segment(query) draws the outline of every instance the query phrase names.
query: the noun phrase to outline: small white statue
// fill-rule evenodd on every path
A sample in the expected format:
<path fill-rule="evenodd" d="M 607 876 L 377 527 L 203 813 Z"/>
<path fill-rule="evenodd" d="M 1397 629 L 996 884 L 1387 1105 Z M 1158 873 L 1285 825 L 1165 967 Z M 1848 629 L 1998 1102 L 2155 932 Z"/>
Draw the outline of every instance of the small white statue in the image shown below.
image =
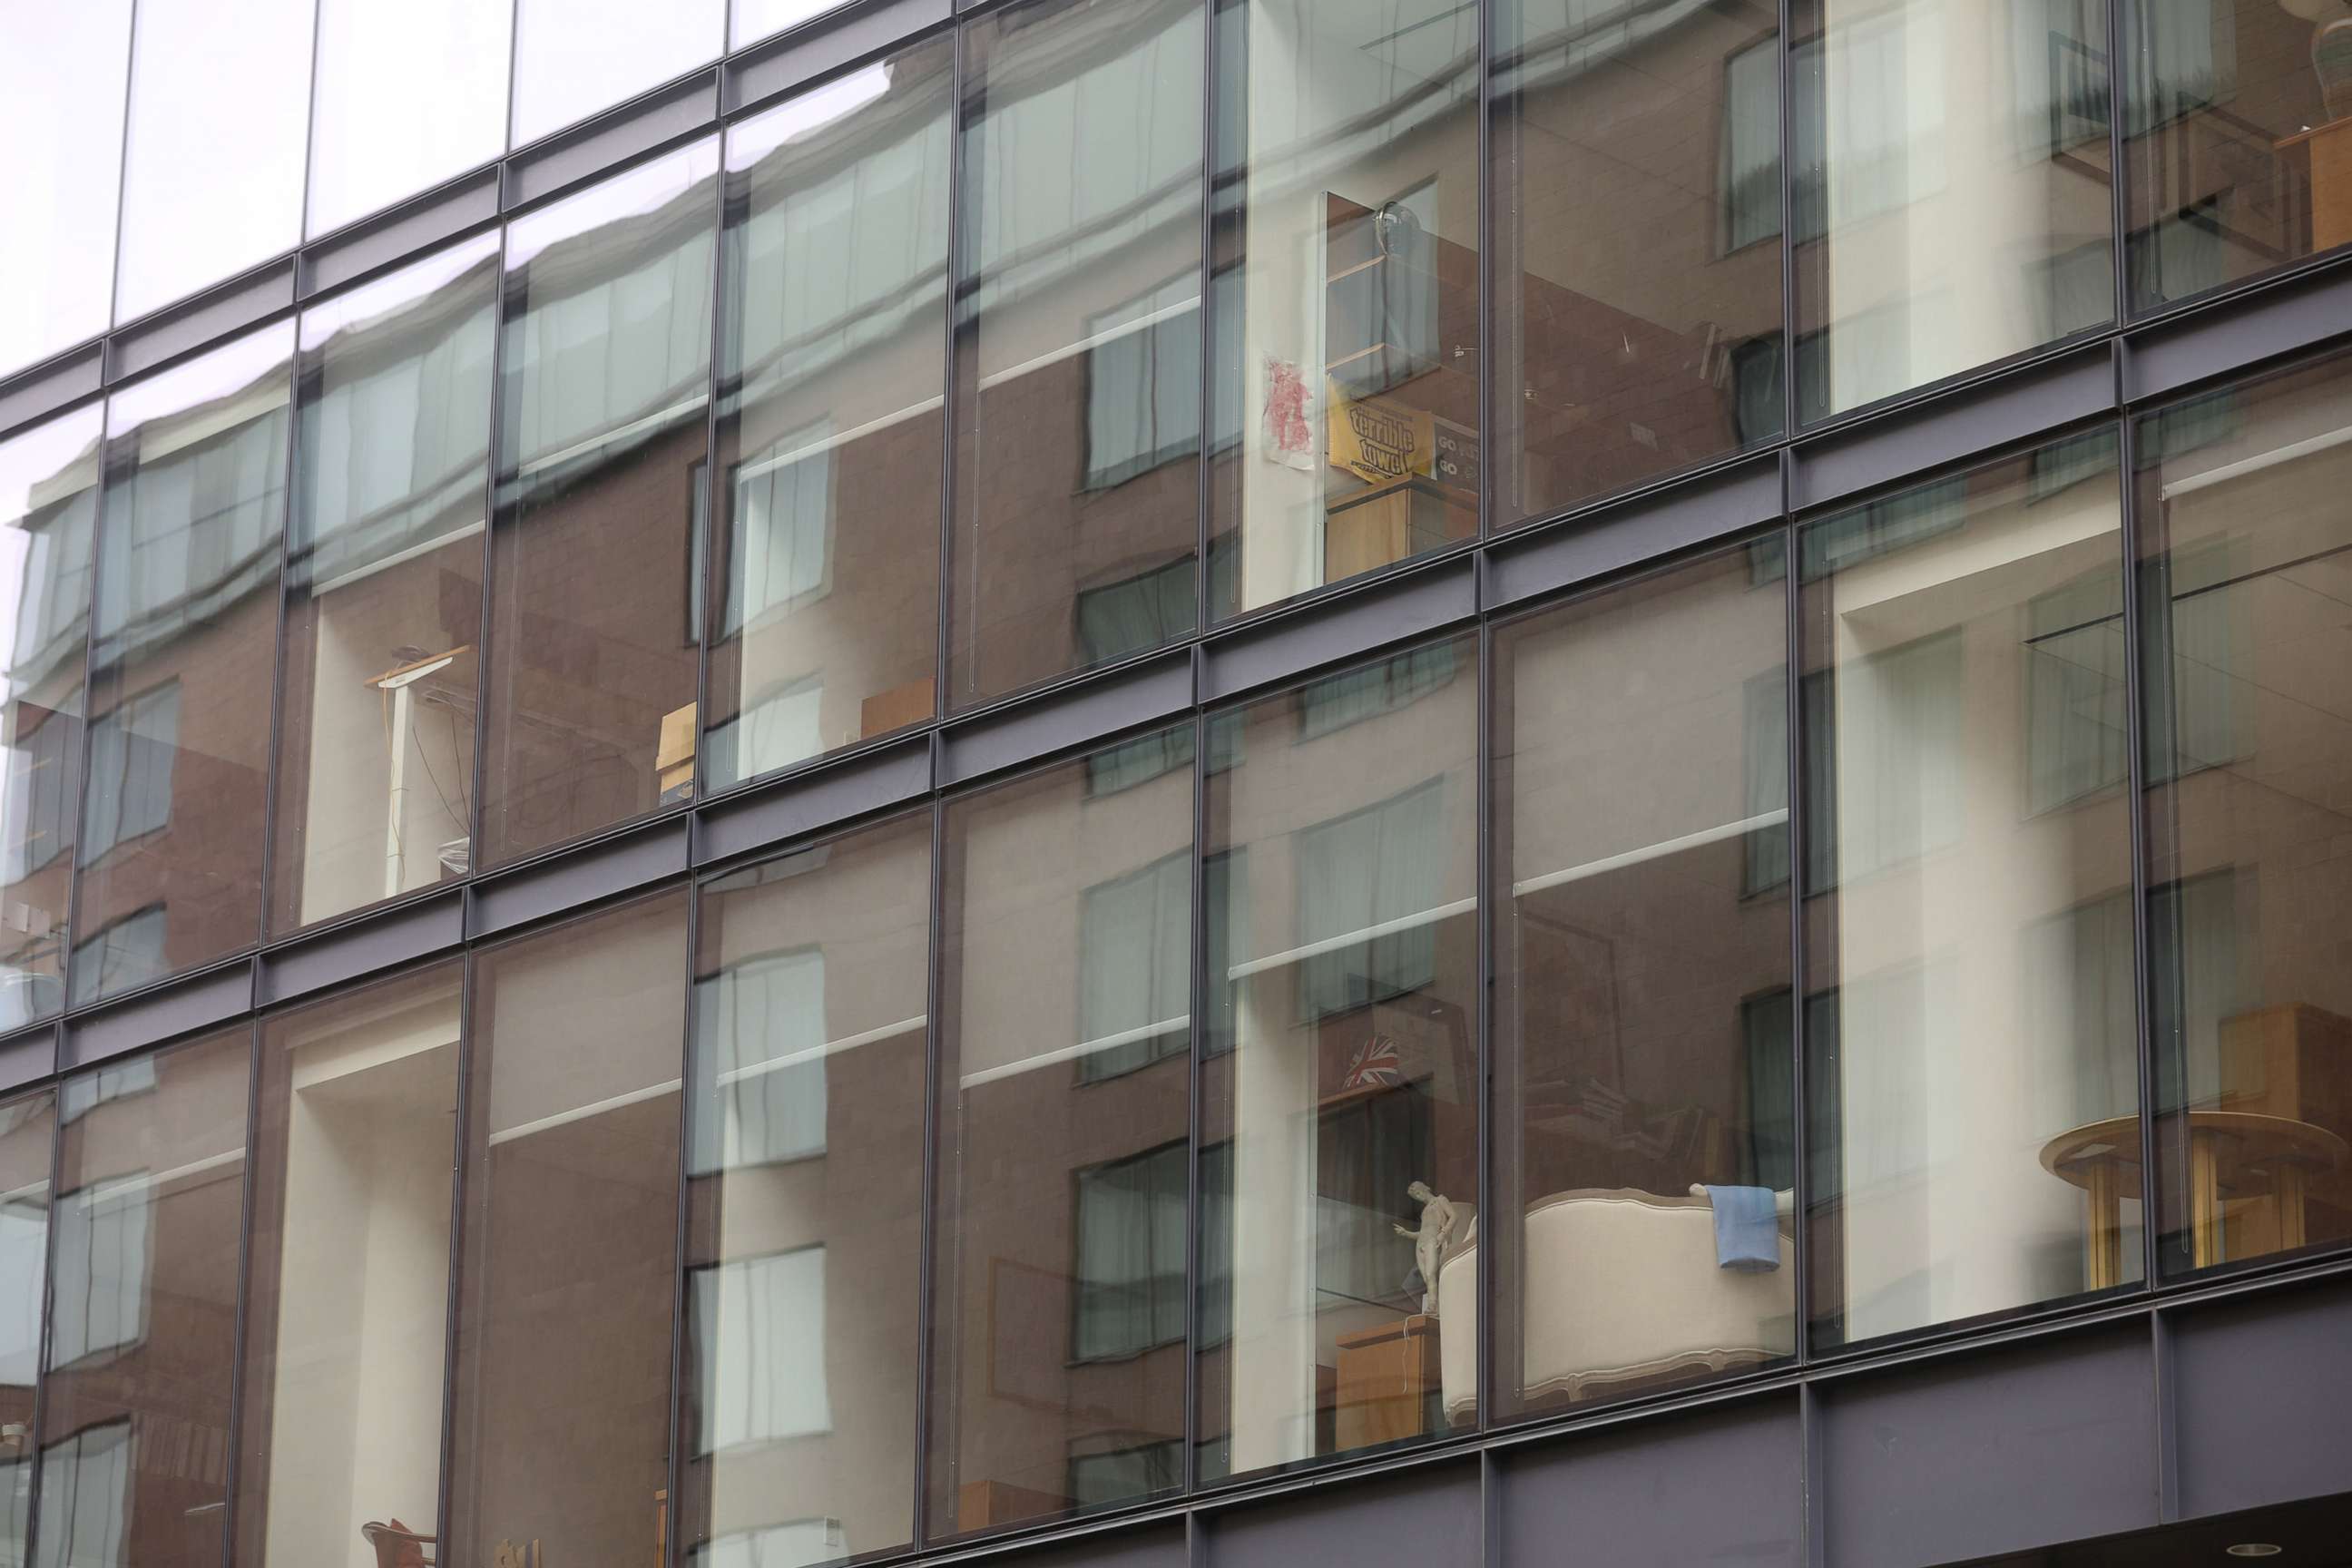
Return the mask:
<path fill-rule="evenodd" d="M 1438 1266 L 1454 1234 L 1457 1218 L 1455 1207 L 1450 1200 L 1435 1192 L 1425 1183 L 1417 1179 L 1408 1186 L 1408 1195 L 1422 1205 L 1421 1224 L 1416 1231 L 1398 1223 L 1391 1226 L 1396 1234 L 1413 1240 L 1416 1266 L 1423 1286 L 1422 1313 L 1433 1316 L 1435 1309 Z"/>

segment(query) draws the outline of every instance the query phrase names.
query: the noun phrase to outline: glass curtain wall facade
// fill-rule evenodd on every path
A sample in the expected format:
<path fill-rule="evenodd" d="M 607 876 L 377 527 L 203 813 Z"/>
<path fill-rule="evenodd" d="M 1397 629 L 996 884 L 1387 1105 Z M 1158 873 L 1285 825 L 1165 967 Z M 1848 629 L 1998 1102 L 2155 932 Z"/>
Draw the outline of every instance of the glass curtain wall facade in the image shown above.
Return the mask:
<path fill-rule="evenodd" d="M 629 1562 L 730 1568 L 885 1561 L 1722 1388 L 2335 1268 L 2352 1251 L 2352 1024 L 2342 810 L 2352 791 L 2339 468 L 2352 447 L 2352 354 L 2281 342 L 2182 374 L 2210 322 L 2345 283 L 2331 213 L 2330 28 L 2251 5 L 1998 4 L 1353 6 L 1325 0 L 1027 0 L 859 45 L 811 82 L 749 99 L 224 331 L 127 357 L 72 399 L 0 405 L 0 1560 L 65 1565 Z M 579 61 L 651 14 L 527 0 L 399 158 L 365 156 L 364 105 L 413 69 L 366 8 L 327 0 L 313 53 L 338 101 L 254 92 L 234 235 L 157 247 L 174 202 L 173 3 L 68 28 L 130 95 L 121 199 L 0 190 L 36 231 L 107 235 L 90 277 L 5 254 L 0 346 L 105 328 L 98 290 L 157 303 L 636 93 L 839 37 L 821 5 L 707 0 L 624 60 Z M 2060 413 L 2015 391 L 2068 376 L 2116 389 Z M 94 93 L 30 139 L 108 135 Z"/>

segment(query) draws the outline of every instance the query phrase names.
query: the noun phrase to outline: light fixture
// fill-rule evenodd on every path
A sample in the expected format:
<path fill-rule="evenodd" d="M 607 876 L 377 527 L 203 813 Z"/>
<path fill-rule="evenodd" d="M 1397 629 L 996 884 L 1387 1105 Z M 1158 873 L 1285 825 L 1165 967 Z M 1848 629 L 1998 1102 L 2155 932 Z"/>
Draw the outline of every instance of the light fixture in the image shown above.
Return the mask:
<path fill-rule="evenodd" d="M 2242 1558 L 2267 1558 L 2282 1554 L 2283 1548 L 2275 1544 L 2264 1542 L 2242 1542 L 2228 1546 L 2225 1550 L 2229 1556 Z"/>

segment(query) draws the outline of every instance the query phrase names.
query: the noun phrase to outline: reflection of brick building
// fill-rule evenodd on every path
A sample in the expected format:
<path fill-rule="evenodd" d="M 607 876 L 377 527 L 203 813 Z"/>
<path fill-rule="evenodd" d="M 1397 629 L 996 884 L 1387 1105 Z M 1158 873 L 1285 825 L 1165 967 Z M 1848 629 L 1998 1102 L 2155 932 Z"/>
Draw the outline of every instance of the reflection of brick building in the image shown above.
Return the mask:
<path fill-rule="evenodd" d="M 98 546 L 97 621 L 89 656 L 92 671 L 72 996 L 91 1000 L 250 946 L 258 937 L 262 866 L 255 849 L 264 837 L 288 429 L 289 329 L 268 331 L 118 396 L 109 414 L 112 430 Z"/>
<path fill-rule="evenodd" d="M 8 685 L 5 892 L 0 895 L 0 973 L 5 975 L 0 1017 L 13 1025 L 55 1011 L 63 998 L 66 925 L 72 881 L 82 759 L 82 682 L 89 621 L 89 563 L 95 522 L 100 412 L 94 406 L 36 433 L 26 442 L 39 444 L 22 479 L 25 512 L 14 524 L 17 605 L 7 670 Z"/>
<path fill-rule="evenodd" d="M 59 1110 L 63 1151 L 54 1236 L 55 1272 L 40 1436 L 44 1554 L 192 1568 L 219 1561 L 236 1320 L 250 1032 L 239 1030 L 155 1058 L 125 1063 L 65 1087 Z"/>

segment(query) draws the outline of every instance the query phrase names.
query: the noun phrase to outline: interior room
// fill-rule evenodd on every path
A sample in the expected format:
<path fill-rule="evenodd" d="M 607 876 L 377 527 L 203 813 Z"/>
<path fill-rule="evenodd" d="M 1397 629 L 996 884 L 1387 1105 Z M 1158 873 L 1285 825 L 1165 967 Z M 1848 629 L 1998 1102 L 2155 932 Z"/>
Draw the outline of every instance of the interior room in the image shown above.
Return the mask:
<path fill-rule="evenodd" d="M 237 1563 L 298 1561 L 378 1568 L 379 1552 L 366 1527 L 432 1539 L 438 1533 L 443 1397 L 438 1380 L 419 1373 L 445 1363 L 451 1194 L 458 1083 L 459 975 L 443 968 L 275 1021 L 265 1033 L 256 1162 L 254 1305 L 247 1349 L 246 1448 L 254 1458 L 241 1478 Z"/>
<path fill-rule="evenodd" d="M 1231 1338 L 1203 1350 L 1203 1471 L 1223 1476 L 1440 1433 L 1475 1417 L 1475 1397 L 1442 1408 L 1440 1365 L 1475 1346 L 1475 1298 L 1444 1272 L 1475 1236 L 1476 1175 L 1475 645 L 1454 639 L 1337 674 L 1213 720 L 1206 854 L 1222 867 L 1210 909 L 1216 1047 L 1203 1078 L 1204 1194 L 1225 1210 L 1205 1242 L 1208 1293 Z M 1230 1152 L 1212 1166 L 1204 1152 L 1223 1144 Z"/>
<path fill-rule="evenodd" d="M 1267 0 L 1234 11 L 1221 89 L 1235 96 L 1240 144 L 1228 152 L 1243 207 L 1219 258 L 1217 309 L 1239 314 L 1238 328 L 1221 327 L 1221 374 L 1241 387 L 1240 458 L 1217 501 L 1217 531 L 1239 536 L 1223 615 L 1244 612 L 1475 535 L 1478 480 L 1476 6 L 1439 0 L 1369 6 L 1348 0 Z"/>
<path fill-rule="evenodd" d="M 2118 1286 L 2143 1276 L 2137 1184 L 2114 1184 L 2121 1150 L 2138 1145 L 2121 536 L 2114 437 L 2103 431 L 1913 490 L 1811 526 L 1801 534 L 1809 709 L 1805 756 L 1821 818 L 1805 873 L 1810 964 L 1806 1005 L 1809 1127 L 1827 1156 L 1814 1199 L 1836 1239 L 1814 1257 L 1815 1336 L 1825 1343 L 1864 1340 Z"/>
<path fill-rule="evenodd" d="M 1496 1258 L 1498 1392 L 1511 1410 L 1554 1410 L 1767 1364 L 1795 1353 L 1795 1058 L 1790 1030 L 1785 549 L 1778 536 L 1720 552 L 1507 626 L 1496 637 L 1493 855 L 1509 902 L 1497 909 L 1496 1202 L 1515 1219 Z M 1744 1234 L 1718 1223 L 1717 1198 L 1751 1205 Z M 1468 1364 L 1447 1378 L 1449 1405 L 1475 1373 Z"/>

